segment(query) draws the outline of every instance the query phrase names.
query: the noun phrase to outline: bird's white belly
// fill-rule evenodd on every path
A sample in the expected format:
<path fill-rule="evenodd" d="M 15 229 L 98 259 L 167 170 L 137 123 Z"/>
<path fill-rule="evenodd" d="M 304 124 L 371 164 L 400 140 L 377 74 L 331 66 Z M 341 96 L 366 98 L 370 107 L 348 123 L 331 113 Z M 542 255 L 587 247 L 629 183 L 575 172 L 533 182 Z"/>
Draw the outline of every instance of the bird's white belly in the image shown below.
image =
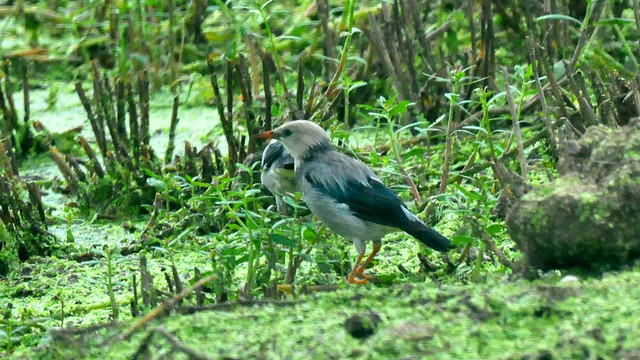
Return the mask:
<path fill-rule="evenodd" d="M 332 199 L 322 195 L 314 191 L 303 193 L 307 205 L 313 214 L 334 232 L 339 235 L 346 237 L 368 241 L 369 240 L 376 240 L 388 233 L 397 230 L 394 228 L 366 221 L 356 217 L 346 204 L 336 202 Z"/>

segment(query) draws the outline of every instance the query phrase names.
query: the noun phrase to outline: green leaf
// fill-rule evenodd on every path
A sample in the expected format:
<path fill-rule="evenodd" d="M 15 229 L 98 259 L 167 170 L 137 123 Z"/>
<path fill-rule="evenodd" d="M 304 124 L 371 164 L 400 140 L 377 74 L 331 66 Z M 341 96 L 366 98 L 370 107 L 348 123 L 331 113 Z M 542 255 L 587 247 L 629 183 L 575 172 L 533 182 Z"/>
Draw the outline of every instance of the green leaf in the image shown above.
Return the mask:
<path fill-rule="evenodd" d="M 187 228 L 187 229 L 183 231 L 171 241 L 171 243 L 178 242 L 180 242 L 182 239 L 183 238 L 191 232 L 192 230 L 191 228 Z"/>
<path fill-rule="evenodd" d="M 610 19 L 605 19 L 595 22 L 595 25 L 599 26 L 616 25 L 622 26 L 628 23 L 634 23 L 635 21 L 634 19 L 624 18 L 608 18 Z"/>
<path fill-rule="evenodd" d="M 93 253 L 102 257 L 107 257 L 106 253 L 103 249 L 99 247 L 96 247 L 92 249 L 92 251 Z"/>
<path fill-rule="evenodd" d="M 297 203 L 295 199 L 289 196 L 283 195 L 282 198 L 283 202 L 284 202 L 288 205 L 295 208 L 296 207 L 300 207 L 300 204 Z"/>
<path fill-rule="evenodd" d="M 253 230 L 258 230 L 259 228 L 259 227 L 255 222 L 252 217 L 247 215 L 244 222 L 248 229 Z"/>
<path fill-rule="evenodd" d="M 288 247 L 292 247 L 296 245 L 295 241 L 283 235 L 272 233 L 273 234 L 269 234 L 269 239 L 273 242 L 280 245 Z"/>
<path fill-rule="evenodd" d="M 162 191 L 166 189 L 166 185 L 164 182 L 164 181 L 156 179 L 157 178 L 149 177 L 151 178 L 147 178 L 146 183 L 150 186 L 154 188 L 158 191 Z"/>
<path fill-rule="evenodd" d="M 556 79 L 560 79 L 563 75 L 564 76 L 566 72 L 566 69 L 564 63 L 565 62 L 559 61 L 555 63 L 554 63 L 553 67 L 554 75 L 556 78 Z"/>
<path fill-rule="evenodd" d="M 311 241 L 317 237 L 317 233 L 312 229 L 308 227 L 305 227 L 303 231 L 303 236 L 306 240 Z"/>
<path fill-rule="evenodd" d="M 363 86 L 367 85 L 367 82 L 363 81 L 356 81 L 349 87 L 348 91 L 351 92 L 353 90 Z"/>
<path fill-rule="evenodd" d="M 404 100 L 397 104 L 392 107 L 389 111 L 389 116 L 394 116 L 394 115 L 406 112 L 407 107 L 411 103 L 407 100 Z"/>
<path fill-rule="evenodd" d="M 481 127 L 477 126 L 469 125 L 470 126 L 465 126 L 462 128 L 469 130 L 475 130 L 479 132 L 487 133 L 487 130 Z"/>
<path fill-rule="evenodd" d="M 132 60 L 135 60 L 143 64 L 145 64 L 149 62 L 149 57 L 145 55 L 139 53 L 133 52 L 134 53 L 130 53 L 129 55 Z"/>
<path fill-rule="evenodd" d="M 468 190 L 464 188 L 458 184 L 454 183 L 454 187 L 459 191 L 466 197 L 473 200 L 479 201 L 483 201 L 484 197 L 479 193 L 475 191 Z"/>
<path fill-rule="evenodd" d="M 472 237 L 467 235 L 455 235 L 451 237 L 451 240 L 452 244 L 458 246 L 465 245 L 474 241 L 476 239 Z"/>
<path fill-rule="evenodd" d="M 485 231 L 490 235 L 494 235 L 499 233 L 503 231 L 506 227 L 504 224 L 499 223 L 495 223 L 486 227 Z"/>
<path fill-rule="evenodd" d="M 236 167 L 237 167 L 249 173 L 253 172 L 252 171 L 251 168 L 250 168 L 247 166 L 241 163 L 236 163 Z"/>
<path fill-rule="evenodd" d="M 445 93 L 444 95 L 449 101 L 453 103 L 457 103 L 459 99 L 459 95 L 455 93 Z"/>
<path fill-rule="evenodd" d="M 570 16 L 559 14 L 551 14 L 547 15 L 541 16 L 535 19 L 536 22 L 547 20 L 567 20 L 575 23 L 581 26 L 582 26 L 582 22 Z"/>
<path fill-rule="evenodd" d="M 301 37 L 288 35 L 282 35 L 277 37 L 278 40 L 301 40 Z"/>
<path fill-rule="evenodd" d="M 154 246 L 151 248 L 159 252 L 164 253 L 168 253 L 168 250 L 163 247 L 155 246 Z"/>
<path fill-rule="evenodd" d="M 208 188 L 212 185 L 210 184 L 209 184 L 197 181 L 192 181 L 191 184 L 195 186 L 206 188 Z"/>
<path fill-rule="evenodd" d="M 372 151 L 370 152 L 371 164 L 376 164 L 380 161 L 380 157 L 379 156 L 375 151 Z"/>
<path fill-rule="evenodd" d="M 272 230 L 280 227 L 283 226 L 283 227 L 286 226 L 289 220 L 290 219 L 284 218 L 274 223 L 271 227 Z"/>
<path fill-rule="evenodd" d="M 246 191 L 244 196 L 246 197 L 250 197 L 258 195 L 261 193 L 261 189 L 250 189 Z"/>
<path fill-rule="evenodd" d="M 403 161 L 404 161 L 412 157 L 421 156 L 428 151 L 424 148 L 418 147 L 416 148 L 414 148 L 403 155 Z"/>

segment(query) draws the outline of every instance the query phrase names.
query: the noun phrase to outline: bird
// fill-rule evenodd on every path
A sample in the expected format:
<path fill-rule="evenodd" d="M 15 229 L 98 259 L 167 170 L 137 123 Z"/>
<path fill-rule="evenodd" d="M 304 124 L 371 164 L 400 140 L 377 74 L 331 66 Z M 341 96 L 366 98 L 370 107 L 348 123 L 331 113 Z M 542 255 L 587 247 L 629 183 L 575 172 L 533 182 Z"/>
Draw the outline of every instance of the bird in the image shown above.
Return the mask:
<path fill-rule="evenodd" d="M 389 189 L 384 184 L 367 165 L 338 151 L 332 144 L 326 131 L 313 122 L 306 120 L 294 120 L 286 123 L 275 129 L 256 135 L 261 139 L 277 139 L 294 159 L 294 167 L 295 177 L 302 196 L 313 215 L 338 235 L 352 239 L 358 255 L 354 266 L 347 278 L 348 282 L 354 284 L 365 284 L 374 277 L 363 272 L 381 249 L 382 237 L 388 233 L 401 230 L 411 235 L 429 247 L 442 252 L 452 249 L 451 243 L 447 238 L 428 226 L 409 210 L 399 197 Z M 363 261 L 368 241 L 373 243 L 371 254 Z"/>
<path fill-rule="evenodd" d="M 265 148 L 262 154 L 261 168 L 262 166 L 261 181 L 262 185 L 275 196 L 277 212 L 282 215 L 288 215 L 286 203 L 282 199 L 282 194 L 295 194 L 297 191 L 297 185 L 294 172 L 294 159 L 279 141 L 272 139 Z"/>

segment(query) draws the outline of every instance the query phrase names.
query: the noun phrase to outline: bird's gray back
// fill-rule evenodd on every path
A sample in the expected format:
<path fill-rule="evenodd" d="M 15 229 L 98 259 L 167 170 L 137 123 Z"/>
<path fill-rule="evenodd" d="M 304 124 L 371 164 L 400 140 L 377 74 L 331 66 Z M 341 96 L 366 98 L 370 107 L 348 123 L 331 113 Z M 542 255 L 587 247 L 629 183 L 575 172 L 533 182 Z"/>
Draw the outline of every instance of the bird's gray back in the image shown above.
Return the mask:
<path fill-rule="evenodd" d="M 348 182 L 354 181 L 358 183 L 367 184 L 369 176 L 377 179 L 376 175 L 362 162 L 334 150 L 313 155 L 313 158 L 301 159 L 297 162 L 296 177 L 298 183 L 303 184 L 302 179 L 307 176 L 311 176 L 313 182 L 320 184 L 327 188 L 344 191 Z"/>

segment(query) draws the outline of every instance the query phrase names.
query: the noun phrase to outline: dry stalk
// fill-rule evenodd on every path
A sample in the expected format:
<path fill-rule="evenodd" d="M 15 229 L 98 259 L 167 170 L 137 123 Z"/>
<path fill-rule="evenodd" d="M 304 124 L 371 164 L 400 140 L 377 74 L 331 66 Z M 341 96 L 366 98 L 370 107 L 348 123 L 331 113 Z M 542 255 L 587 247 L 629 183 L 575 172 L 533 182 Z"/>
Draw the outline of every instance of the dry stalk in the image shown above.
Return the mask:
<path fill-rule="evenodd" d="M 509 76 L 508 69 L 504 65 L 502 69 L 503 70 L 506 93 L 511 115 L 513 127 L 513 132 L 516 139 L 518 152 L 518 156 L 520 164 L 521 174 L 522 178 L 526 181 L 527 174 L 526 159 L 524 153 L 524 149 L 521 130 L 519 124 L 518 111 L 513 99 L 513 97 L 509 80 Z"/>
<path fill-rule="evenodd" d="M 64 177 L 67 183 L 69 191 L 74 194 L 78 193 L 79 187 L 78 183 L 79 181 L 76 175 L 64 159 L 63 155 L 54 147 L 50 147 L 50 156 L 54 161 Z"/>
<path fill-rule="evenodd" d="M 527 37 L 527 43 L 530 55 L 530 61 L 533 71 L 537 89 L 538 91 L 538 98 L 542 108 L 543 113 L 543 117 L 549 136 L 550 151 L 553 156 L 557 156 L 557 145 L 555 133 L 548 106 L 546 100 L 544 91 L 540 80 L 539 69 L 539 65 L 540 61 L 536 58 L 541 54 L 537 54 L 533 38 L 531 35 Z"/>
<path fill-rule="evenodd" d="M 174 96 L 170 126 L 169 138 L 164 159 L 165 164 L 170 163 L 172 158 L 175 147 L 175 140 L 177 125 L 179 120 L 178 116 L 179 102 L 179 94 Z"/>

